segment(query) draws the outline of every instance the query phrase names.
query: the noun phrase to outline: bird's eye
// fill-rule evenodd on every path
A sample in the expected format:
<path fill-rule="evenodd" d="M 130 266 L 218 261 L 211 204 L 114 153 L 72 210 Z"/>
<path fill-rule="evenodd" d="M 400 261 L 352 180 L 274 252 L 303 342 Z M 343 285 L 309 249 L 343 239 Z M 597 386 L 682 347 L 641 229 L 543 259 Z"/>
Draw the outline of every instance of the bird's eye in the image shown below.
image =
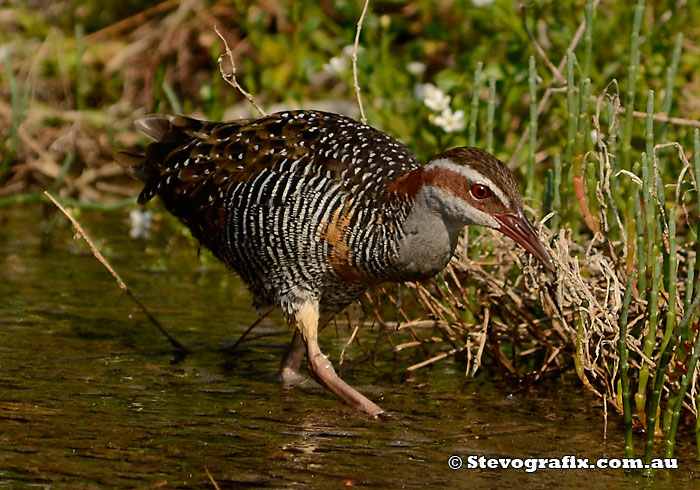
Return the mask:
<path fill-rule="evenodd" d="M 491 195 L 491 190 L 486 186 L 482 184 L 474 184 L 471 189 L 471 193 L 474 198 L 480 200 L 487 198 Z"/>

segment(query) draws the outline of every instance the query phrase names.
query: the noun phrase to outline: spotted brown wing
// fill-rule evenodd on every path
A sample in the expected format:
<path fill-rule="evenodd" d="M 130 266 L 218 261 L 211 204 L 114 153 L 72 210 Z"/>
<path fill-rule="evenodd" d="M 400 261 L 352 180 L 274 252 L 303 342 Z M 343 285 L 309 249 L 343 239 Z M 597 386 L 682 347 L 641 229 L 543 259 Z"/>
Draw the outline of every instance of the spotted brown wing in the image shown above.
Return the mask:
<path fill-rule="evenodd" d="M 314 250 L 318 256 L 310 259 L 327 261 L 342 255 L 344 269 L 349 277 L 359 276 L 360 262 L 375 259 L 358 255 L 367 252 L 366 232 L 401 221 L 406 212 L 406 195 L 391 191 L 391 184 L 419 167 L 417 159 L 405 146 L 384 133 L 346 117 L 315 111 L 287 111 L 258 119 L 219 123 L 206 122 L 182 116 L 148 116 L 138 121 L 137 126 L 155 141 L 147 146 L 145 156 L 139 161 L 131 156 L 130 173 L 146 182 L 138 201 L 144 204 L 157 193 L 170 211 L 188 225 L 197 238 L 223 260 L 234 266 L 248 259 L 233 257 L 230 248 L 285 248 L 299 260 L 313 252 L 287 242 L 276 243 L 270 236 L 274 234 L 297 234 L 309 241 L 319 237 L 326 241 L 328 253 Z M 319 223 L 304 223 L 310 231 L 295 222 L 308 214 Z M 304 206 L 319 211 L 307 214 Z M 284 208 L 295 205 L 293 212 Z"/>

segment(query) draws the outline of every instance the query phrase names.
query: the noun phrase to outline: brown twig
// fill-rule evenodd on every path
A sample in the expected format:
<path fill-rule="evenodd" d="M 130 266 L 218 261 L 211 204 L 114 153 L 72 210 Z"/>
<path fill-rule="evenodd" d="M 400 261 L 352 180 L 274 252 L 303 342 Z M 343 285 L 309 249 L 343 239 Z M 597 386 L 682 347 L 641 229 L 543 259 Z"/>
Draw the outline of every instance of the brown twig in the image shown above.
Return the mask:
<path fill-rule="evenodd" d="M 249 93 L 243 89 L 236 79 L 236 68 L 232 53 L 225 38 L 223 36 L 218 29 L 216 25 L 214 25 L 214 30 L 223 43 L 225 48 L 225 53 L 219 56 L 218 60 L 217 60 L 222 78 L 230 85 L 241 93 L 253 106 L 257 110 L 261 116 L 267 116 L 267 114 L 255 101 L 254 97 Z M 228 58 L 231 65 L 231 73 L 227 74 L 224 69 L 222 62 L 225 56 Z"/>
<path fill-rule="evenodd" d="M 487 330 L 489 326 L 490 308 L 486 308 L 484 313 L 483 326 L 478 348 L 476 356 L 473 362 L 473 366 L 471 372 L 471 376 L 474 377 L 481 364 L 483 353 L 488 335 Z"/>
<path fill-rule="evenodd" d="M 429 365 L 433 364 L 438 361 L 445 358 L 452 356 L 467 349 L 466 344 L 465 346 L 454 348 L 446 352 L 443 352 L 431 358 L 421 362 L 408 367 L 406 371 L 410 372 Z"/>
<path fill-rule="evenodd" d="M 352 344 L 353 340 L 354 340 L 359 329 L 359 325 L 356 325 L 354 328 L 352 333 L 345 345 L 344 345 L 339 358 L 339 366 L 343 365 L 345 351 L 348 346 Z"/>
<path fill-rule="evenodd" d="M 153 15 L 170 9 L 178 6 L 181 0 L 166 0 L 152 7 L 137 13 L 133 15 L 85 36 L 85 41 L 93 41 L 112 38 L 118 33 L 134 26 L 139 26 L 143 24 Z"/>
<path fill-rule="evenodd" d="M 217 483 L 212 476 L 207 467 L 204 467 L 206 474 L 211 482 L 215 489 L 216 490 L 220 490 L 220 488 Z"/>
<path fill-rule="evenodd" d="M 257 325 L 271 313 L 274 309 L 274 307 L 269 307 L 262 313 L 260 313 L 258 317 L 246 330 L 238 339 L 231 348 L 225 349 L 230 352 L 235 351 L 238 346 Z"/>
<path fill-rule="evenodd" d="M 555 80 L 558 79 L 564 80 L 559 68 L 554 65 L 548 57 L 538 41 L 537 40 L 528 23 L 527 24 L 526 12 L 529 7 L 525 5 L 521 5 L 521 11 L 522 23 L 530 40 L 533 44 L 537 53 L 543 60 L 549 69 L 555 76 Z"/>
<path fill-rule="evenodd" d="M 99 251 L 92 241 L 69 211 L 67 211 L 48 191 L 43 192 L 53 203 L 71 222 L 74 227 L 89 246 L 94 257 L 107 269 L 117 282 L 119 286 L 127 295 L 130 299 L 136 303 L 147 317 L 178 351 L 185 353 L 189 352 L 186 348 L 167 332 L 157 319 L 151 314 L 136 296 L 128 287 Z"/>
<path fill-rule="evenodd" d="M 667 115 L 663 113 L 654 113 L 652 116 L 653 120 L 677 125 L 695 127 L 700 128 L 700 121 L 677 117 L 672 117 Z M 633 111 L 633 117 L 642 118 L 647 119 L 647 113 L 642 111 Z M 617 109 L 617 113 L 621 114 L 625 114 L 625 109 L 621 107 Z"/>
<path fill-rule="evenodd" d="M 364 111 L 360 93 L 361 91 L 359 84 L 357 70 L 357 54 L 358 52 L 360 35 L 362 27 L 369 5 L 369 0 L 365 0 L 364 6 L 361 15 L 357 24 L 357 28 L 354 43 L 354 47 L 352 56 L 353 76 L 354 89 L 356 94 L 361 116 L 360 118 L 362 123 L 366 125 L 367 121 Z"/>

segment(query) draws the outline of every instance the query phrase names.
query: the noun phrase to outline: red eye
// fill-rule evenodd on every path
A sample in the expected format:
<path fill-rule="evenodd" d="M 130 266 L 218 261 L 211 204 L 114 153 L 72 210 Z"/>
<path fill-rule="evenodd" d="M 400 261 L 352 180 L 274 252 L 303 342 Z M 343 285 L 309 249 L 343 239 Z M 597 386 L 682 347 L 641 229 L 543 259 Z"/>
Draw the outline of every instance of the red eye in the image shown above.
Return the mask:
<path fill-rule="evenodd" d="M 490 196 L 491 192 L 489 188 L 482 184 L 474 184 L 471 189 L 471 193 L 474 198 L 480 200 L 484 199 Z"/>

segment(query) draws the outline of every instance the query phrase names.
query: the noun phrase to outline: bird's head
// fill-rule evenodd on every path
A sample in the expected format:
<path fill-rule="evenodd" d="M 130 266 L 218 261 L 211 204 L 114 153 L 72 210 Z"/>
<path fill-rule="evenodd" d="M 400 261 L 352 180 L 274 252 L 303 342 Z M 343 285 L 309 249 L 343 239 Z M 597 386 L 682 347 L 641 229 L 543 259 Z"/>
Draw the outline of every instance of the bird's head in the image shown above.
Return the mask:
<path fill-rule="evenodd" d="M 521 196 L 513 175 L 506 165 L 487 152 L 473 147 L 461 147 L 452 149 L 433 158 L 423 168 L 422 186 L 429 190 L 446 219 L 452 221 L 461 228 L 465 225 L 479 225 L 489 227 L 497 230 L 514 240 L 535 257 L 548 269 L 554 270 L 551 256 L 538 237 L 532 226 L 524 214 Z"/>

